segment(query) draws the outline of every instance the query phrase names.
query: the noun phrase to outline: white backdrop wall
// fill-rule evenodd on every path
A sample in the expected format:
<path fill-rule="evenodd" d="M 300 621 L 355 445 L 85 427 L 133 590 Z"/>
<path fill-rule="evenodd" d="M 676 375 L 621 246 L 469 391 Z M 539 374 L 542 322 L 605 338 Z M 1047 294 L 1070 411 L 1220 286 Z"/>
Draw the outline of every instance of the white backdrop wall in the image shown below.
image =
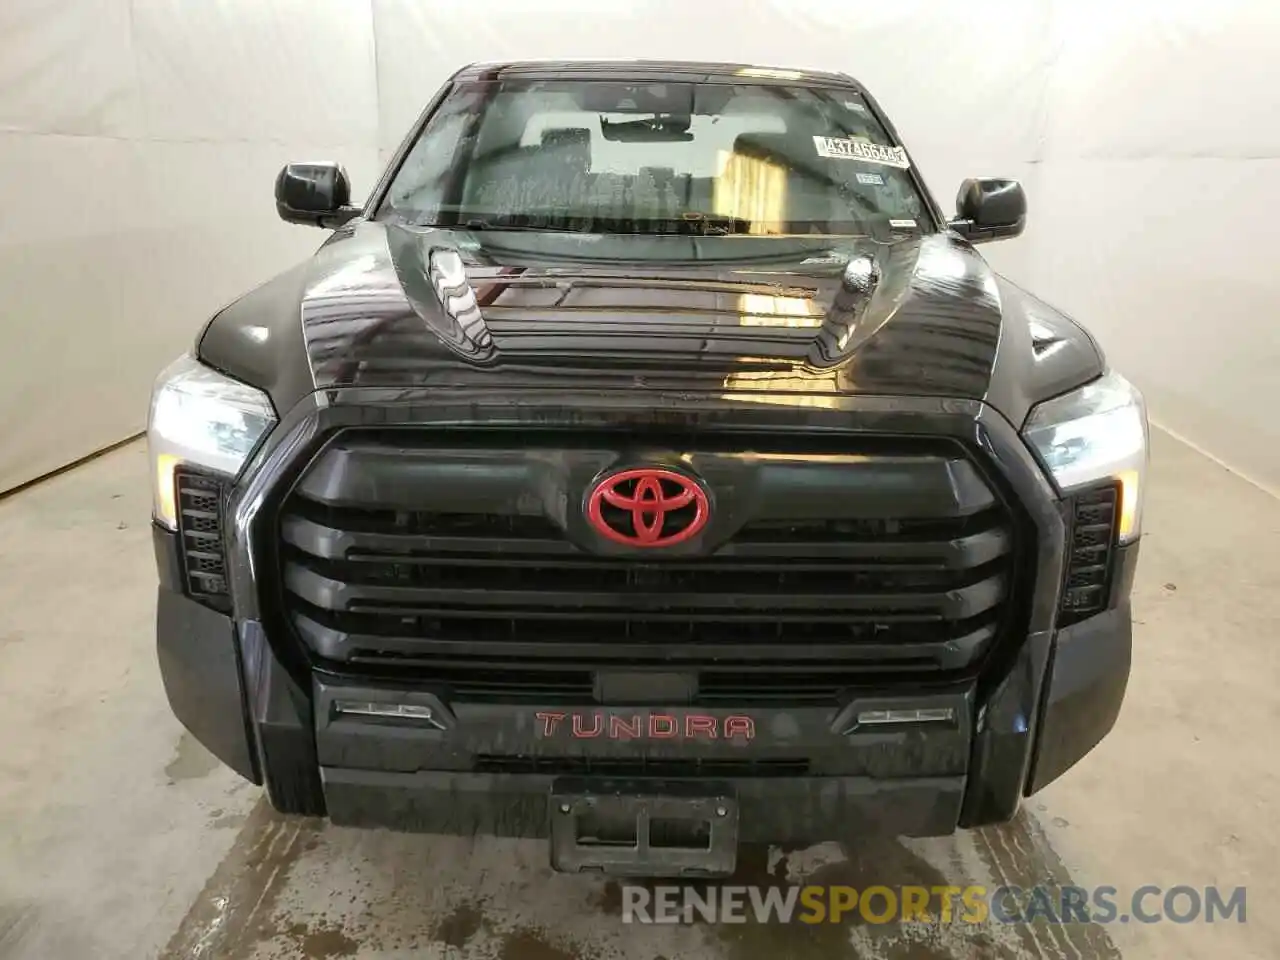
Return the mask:
<path fill-rule="evenodd" d="M 1155 417 L 1262 481 L 1280 486 L 1280 422 L 1265 404 L 1280 356 L 1280 274 L 1270 265 L 1270 227 L 1280 192 L 1280 6 L 1272 0 L 1116 2 L 1097 0 L 900 0 L 893 4 L 835 4 L 820 0 L 472 0 L 465 4 L 428 0 L 8 0 L 0 4 L 0 334 L 0 491 L 140 429 L 151 377 L 218 305 L 309 253 L 321 235 L 276 222 L 270 196 L 273 174 L 288 158 L 334 157 L 347 163 L 360 194 L 433 92 L 454 68 L 469 61 L 527 57 L 656 57 L 739 60 L 850 71 L 868 84 L 892 116 L 945 209 L 962 177 L 989 173 L 1023 178 L 1033 214 L 1024 238 L 986 248 L 996 267 L 1083 320 L 1099 334 L 1114 361 L 1147 390 Z"/>
<path fill-rule="evenodd" d="M 0 490 L 59 467 L 143 428 L 150 382 L 164 363 L 191 344 L 202 320 L 236 294 L 304 256 L 322 240 L 319 232 L 285 225 L 274 217 L 273 176 L 290 157 L 341 156 L 366 184 L 376 171 L 377 113 L 371 12 L 368 2 L 338 0 L 0 0 Z"/>
<path fill-rule="evenodd" d="M 1280 3 L 1272 1 L 1112 3 L 1061 0 L 1055 6 L 1057 46 L 1047 104 L 1042 170 L 1035 195 L 1029 282 L 1089 324 L 1101 335 L 1113 360 L 1145 389 L 1155 419 L 1275 491 L 1280 489 L 1280 415 L 1275 400 L 1280 383 L 1280 274 L 1275 224 L 1280 210 Z"/>

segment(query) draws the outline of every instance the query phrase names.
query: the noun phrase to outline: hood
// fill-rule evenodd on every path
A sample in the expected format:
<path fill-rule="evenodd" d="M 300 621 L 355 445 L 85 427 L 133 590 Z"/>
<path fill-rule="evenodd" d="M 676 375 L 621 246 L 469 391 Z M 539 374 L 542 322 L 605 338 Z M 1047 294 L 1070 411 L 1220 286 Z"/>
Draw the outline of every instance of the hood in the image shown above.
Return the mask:
<path fill-rule="evenodd" d="M 592 236 L 564 233 L 437 230 L 363 221 L 337 231 L 310 260 L 234 304 L 210 324 L 200 346 L 202 359 L 269 391 L 280 410 L 311 390 L 358 386 L 399 387 L 582 388 L 821 395 L 903 395 L 982 399 L 989 393 L 1010 292 L 971 245 L 951 234 L 902 234 L 887 238 L 804 238 Z"/>
<path fill-rule="evenodd" d="M 943 236 L 902 238 L 895 242 L 857 240 L 841 245 L 744 238 L 598 237 L 549 233 L 466 233 L 366 223 L 326 245 L 314 262 L 300 303 L 303 328 L 316 386 L 474 384 L 498 370 L 508 382 L 576 379 L 680 389 L 879 393 L 981 397 L 986 388 L 1000 332 L 1000 305 L 992 273 L 972 250 Z"/>

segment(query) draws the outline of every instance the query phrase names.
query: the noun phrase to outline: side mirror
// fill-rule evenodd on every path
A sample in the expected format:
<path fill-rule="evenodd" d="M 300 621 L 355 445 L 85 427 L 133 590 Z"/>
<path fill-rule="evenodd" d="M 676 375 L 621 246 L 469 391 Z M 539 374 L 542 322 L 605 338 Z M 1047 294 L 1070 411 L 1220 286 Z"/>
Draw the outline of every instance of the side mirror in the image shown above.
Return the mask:
<path fill-rule="evenodd" d="M 350 183 L 347 174 L 338 164 L 330 162 L 312 162 L 308 163 L 290 163 L 283 168 L 277 177 L 275 185 L 275 201 L 278 215 L 287 222 L 330 228 L 338 227 L 359 215 L 360 209 L 350 205 Z"/>
<path fill-rule="evenodd" d="M 1012 179 L 982 178 L 964 180 L 957 195 L 957 215 L 949 226 L 974 243 L 1017 237 L 1025 228 L 1027 209 L 1026 195 L 1020 183 Z"/>

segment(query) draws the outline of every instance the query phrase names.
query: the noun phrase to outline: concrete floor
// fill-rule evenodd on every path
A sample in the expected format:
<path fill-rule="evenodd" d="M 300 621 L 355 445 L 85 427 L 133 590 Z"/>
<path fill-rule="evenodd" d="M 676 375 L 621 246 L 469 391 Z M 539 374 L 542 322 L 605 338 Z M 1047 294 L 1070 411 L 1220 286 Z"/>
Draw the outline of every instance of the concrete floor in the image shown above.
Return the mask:
<path fill-rule="evenodd" d="M 144 451 L 137 444 L 3 502 L 0 512 L 0 960 L 195 960 L 477 958 L 570 960 L 574 958 L 780 960 L 795 958 L 1124 958 L 1280 957 L 1280 918 L 1265 899 L 1279 857 L 1274 736 L 1280 733 L 1280 503 L 1169 437 L 1156 434 L 1147 528 L 1136 596 L 1136 661 L 1128 699 L 1117 730 L 1092 757 L 1027 805 L 1008 827 L 919 843 L 872 837 L 854 849 L 744 850 L 740 879 L 768 884 L 787 878 L 849 884 L 1077 883 L 1131 891 L 1144 884 L 1250 886 L 1247 923 L 1010 927 L 635 927 L 619 922 L 617 888 L 601 880 L 551 875 L 540 842 L 405 836 L 331 828 L 321 822 L 276 818 L 255 789 L 223 769 L 183 732 L 167 711 L 152 649 L 153 582 Z"/>

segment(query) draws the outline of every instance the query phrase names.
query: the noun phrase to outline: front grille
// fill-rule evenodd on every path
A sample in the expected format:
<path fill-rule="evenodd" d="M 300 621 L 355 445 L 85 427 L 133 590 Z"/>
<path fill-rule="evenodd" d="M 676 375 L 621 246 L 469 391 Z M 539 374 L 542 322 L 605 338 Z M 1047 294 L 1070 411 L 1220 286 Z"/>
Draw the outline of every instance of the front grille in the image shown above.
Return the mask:
<path fill-rule="evenodd" d="M 1108 606 L 1112 561 L 1119 517 L 1119 487 L 1110 484 L 1105 486 L 1076 494 L 1071 501 L 1069 544 L 1070 550 L 1061 602 L 1060 625 L 1069 625 L 1101 611 Z"/>
<path fill-rule="evenodd" d="M 810 767 L 809 760 L 802 758 L 756 759 L 752 760 L 696 758 L 660 758 L 641 755 L 635 758 L 605 758 L 582 756 L 563 757 L 490 755 L 480 754 L 475 757 L 473 772 L 482 773 L 567 775 L 622 778 L 637 777 L 697 778 L 716 777 L 734 778 L 795 777 L 808 775 Z"/>
<path fill-rule="evenodd" d="M 1007 612 L 1015 571 L 1015 533 L 1008 513 L 963 454 L 934 447 L 848 456 L 849 467 L 799 455 L 744 467 L 735 453 L 692 455 L 718 499 L 719 537 L 707 553 L 654 557 L 600 550 L 574 523 L 584 492 L 608 458 L 594 450 L 548 449 L 527 438 L 521 446 L 485 449 L 420 446 L 389 449 L 375 440 L 338 442 L 323 452 L 284 503 L 280 526 L 284 611 L 302 641 L 331 668 L 431 681 L 449 687 L 457 697 L 588 702 L 595 669 L 655 669 L 697 674 L 697 702 L 829 701 L 843 688 L 881 681 L 886 675 L 937 676 L 972 668 L 992 644 Z M 912 509 L 899 517 L 886 508 L 899 502 Z"/>
<path fill-rule="evenodd" d="M 188 596 L 214 609 L 228 613 L 230 606 L 222 531 L 223 487 L 220 481 L 188 469 L 178 468 L 174 476 L 182 560 Z"/>

